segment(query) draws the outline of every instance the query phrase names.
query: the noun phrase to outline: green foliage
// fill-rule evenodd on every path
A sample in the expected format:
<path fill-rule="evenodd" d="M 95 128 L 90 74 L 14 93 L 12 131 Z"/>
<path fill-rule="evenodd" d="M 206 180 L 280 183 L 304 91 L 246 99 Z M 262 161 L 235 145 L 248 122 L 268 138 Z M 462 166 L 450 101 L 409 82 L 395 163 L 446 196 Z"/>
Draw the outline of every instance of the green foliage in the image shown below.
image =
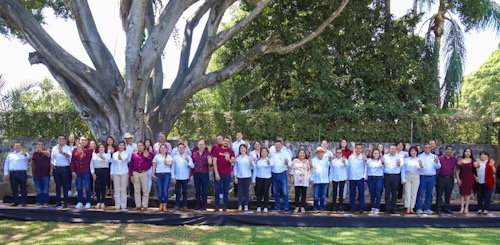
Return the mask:
<path fill-rule="evenodd" d="M 479 117 L 491 117 L 492 109 L 495 107 L 496 121 L 500 120 L 500 50 L 497 49 L 478 70 L 465 77 L 460 96 L 460 107 L 472 114 Z"/>

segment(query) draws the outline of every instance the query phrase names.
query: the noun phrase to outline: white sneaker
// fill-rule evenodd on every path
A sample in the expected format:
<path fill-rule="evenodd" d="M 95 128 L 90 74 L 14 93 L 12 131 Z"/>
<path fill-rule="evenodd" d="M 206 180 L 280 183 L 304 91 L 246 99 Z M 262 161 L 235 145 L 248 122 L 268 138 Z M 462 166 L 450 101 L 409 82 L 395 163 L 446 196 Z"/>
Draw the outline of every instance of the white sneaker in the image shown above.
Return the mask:
<path fill-rule="evenodd" d="M 247 212 L 248 212 L 248 206 L 246 204 L 244 207 L 244 211 Z"/>
<path fill-rule="evenodd" d="M 374 209 L 374 210 L 373 214 L 376 215 L 380 214 L 379 213 L 379 209 Z"/>
<path fill-rule="evenodd" d="M 238 206 L 238 211 L 242 211 L 242 206 Z"/>
<path fill-rule="evenodd" d="M 85 205 L 85 209 L 89 209 L 91 207 L 91 203 L 87 202 Z"/>
<path fill-rule="evenodd" d="M 122 208 L 121 211 L 124 212 L 129 211 L 125 208 Z"/>
<path fill-rule="evenodd" d="M 72 196 L 72 192 L 70 191 L 68 191 L 68 196 Z"/>
<path fill-rule="evenodd" d="M 422 215 L 424 212 L 423 213 L 422 209 L 418 209 L 416 213 L 418 214 L 416 215 Z"/>
<path fill-rule="evenodd" d="M 434 212 L 431 210 L 429 209 L 424 212 L 428 215 L 432 215 Z"/>
<path fill-rule="evenodd" d="M 375 208 L 372 208 L 370 212 L 370 214 L 374 214 L 375 210 Z"/>
<path fill-rule="evenodd" d="M 268 208 L 264 208 L 264 212 L 263 210 L 264 213 L 268 213 Z"/>
<path fill-rule="evenodd" d="M 83 206 L 84 205 L 80 202 L 79 201 L 75 207 L 77 209 L 81 209 Z"/>
<path fill-rule="evenodd" d="M 256 211 L 256 212 L 260 213 L 261 212 L 261 208 L 259 206 Z"/>

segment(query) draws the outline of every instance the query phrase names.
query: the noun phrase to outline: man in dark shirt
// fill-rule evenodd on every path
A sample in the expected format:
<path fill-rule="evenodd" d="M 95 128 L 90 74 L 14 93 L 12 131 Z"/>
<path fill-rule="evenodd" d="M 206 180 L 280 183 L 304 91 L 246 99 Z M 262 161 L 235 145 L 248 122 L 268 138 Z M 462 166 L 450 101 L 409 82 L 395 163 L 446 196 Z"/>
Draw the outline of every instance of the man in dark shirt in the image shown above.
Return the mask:
<path fill-rule="evenodd" d="M 454 186 L 454 172 L 458 162 L 457 158 L 453 156 L 453 148 L 451 145 L 447 145 L 445 149 L 445 155 L 438 157 L 441 164 L 441 167 L 438 171 L 436 187 L 437 196 L 436 197 L 436 205 L 437 213 L 441 213 L 441 210 L 446 213 L 451 213 L 450 206 L 450 200 L 451 196 Z M 445 199 L 444 209 L 442 206 L 442 197 L 444 193 Z"/>
<path fill-rule="evenodd" d="M 74 149 L 72 153 L 71 164 L 71 170 L 73 179 L 76 179 L 76 183 L 78 195 L 77 200 L 78 202 L 75 208 L 79 209 L 83 207 L 83 185 L 85 185 L 86 201 L 85 208 L 89 210 L 91 203 L 91 193 L 90 184 L 91 178 L 90 167 L 90 163 L 92 158 L 93 150 L 92 148 L 88 146 L 88 142 L 86 136 L 80 137 L 78 146 Z"/>
<path fill-rule="evenodd" d="M 194 182 L 196 193 L 196 206 L 195 211 L 204 211 L 206 210 L 208 190 L 209 174 L 209 165 L 212 165 L 212 160 L 209 151 L 205 148 L 205 139 L 200 139 L 196 148 L 196 151 L 193 150 L 192 155 L 193 161 L 195 166 L 193 170 L 194 176 Z"/>
<path fill-rule="evenodd" d="M 52 171 L 50 162 L 51 158 L 51 154 L 49 150 L 45 149 L 45 142 L 41 140 L 37 142 L 37 150 L 33 153 L 32 158 L 32 170 L 33 178 L 36 189 L 37 194 L 36 201 L 38 206 L 48 207 L 49 195 L 49 186 L 50 176 L 52 175 Z"/>
<path fill-rule="evenodd" d="M 146 211 L 148 207 L 149 196 L 148 187 L 147 189 L 149 176 L 148 171 L 152 165 L 153 154 L 146 150 L 145 149 L 144 143 L 141 141 L 137 143 L 137 150 L 131 156 L 129 167 L 129 171 L 130 179 L 133 184 L 134 188 L 134 196 L 136 207 L 132 210 L 137 211 L 142 210 Z M 141 190 L 142 192 L 142 198 L 141 195 Z"/>
<path fill-rule="evenodd" d="M 223 140 L 223 145 L 215 150 L 214 150 L 212 154 L 214 171 L 215 185 L 215 206 L 216 204 L 215 212 L 219 212 L 221 195 L 222 193 L 223 201 L 223 212 L 227 211 L 228 198 L 229 192 L 229 186 L 231 181 L 231 177 L 232 167 L 235 161 L 235 155 L 231 147 L 231 140 L 227 135 Z"/>

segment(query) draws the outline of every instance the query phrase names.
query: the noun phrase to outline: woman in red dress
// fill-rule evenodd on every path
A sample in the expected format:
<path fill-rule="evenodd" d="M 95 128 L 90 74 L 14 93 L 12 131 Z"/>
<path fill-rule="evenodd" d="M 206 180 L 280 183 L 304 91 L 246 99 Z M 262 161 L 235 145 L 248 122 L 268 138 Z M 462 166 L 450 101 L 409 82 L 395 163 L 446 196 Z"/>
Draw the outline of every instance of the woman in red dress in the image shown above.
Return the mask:
<path fill-rule="evenodd" d="M 461 197 L 461 208 L 459 213 L 468 214 L 469 208 L 470 198 L 474 191 L 475 181 L 475 176 L 473 162 L 474 162 L 471 148 L 466 148 L 463 153 L 462 158 L 458 162 L 458 167 L 457 165 L 455 176 L 456 174 L 457 183 L 459 186 Z"/>

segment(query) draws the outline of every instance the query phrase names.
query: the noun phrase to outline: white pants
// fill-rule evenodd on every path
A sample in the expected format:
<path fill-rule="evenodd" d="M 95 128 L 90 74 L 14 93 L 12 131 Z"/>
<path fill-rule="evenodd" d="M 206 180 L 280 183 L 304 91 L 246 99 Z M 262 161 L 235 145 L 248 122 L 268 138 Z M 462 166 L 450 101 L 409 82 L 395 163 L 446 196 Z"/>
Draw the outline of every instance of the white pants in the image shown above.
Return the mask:
<path fill-rule="evenodd" d="M 406 176 L 406 181 L 404 184 L 404 202 L 405 208 L 414 208 L 415 206 L 420 180 L 420 175 L 417 173 L 408 173 L 404 176 Z"/>
<path fill-rule="evenodd" d="M 148 188 L 148 193 L 151 193 L 152 183 L 152 166 L 148 171 L 148 185 L 147 190 Z"/>
<path fill-rule="evenodd" d="M 133 171 L 134 181 L 134 195 L 136 207 L 139 207 L 146 208 L 148 207 L 149 197 L 149 193 L 147 189 L 148 183 L 148 177 L 149 175 L 147 171 L 141 173 Z M 142 199 L 141 197 L 141 190 L 142 192 Z"/>
<path fill-rule="evenodd" d="M 113 175 L 113 180 L 114 188 L 115 208 L 118 209 L 123 209 L 127 208 L 127 190 L 129 179 L 129 175 L 130 174 L 127 173 L 119 175 L 117 174 Z"/>

